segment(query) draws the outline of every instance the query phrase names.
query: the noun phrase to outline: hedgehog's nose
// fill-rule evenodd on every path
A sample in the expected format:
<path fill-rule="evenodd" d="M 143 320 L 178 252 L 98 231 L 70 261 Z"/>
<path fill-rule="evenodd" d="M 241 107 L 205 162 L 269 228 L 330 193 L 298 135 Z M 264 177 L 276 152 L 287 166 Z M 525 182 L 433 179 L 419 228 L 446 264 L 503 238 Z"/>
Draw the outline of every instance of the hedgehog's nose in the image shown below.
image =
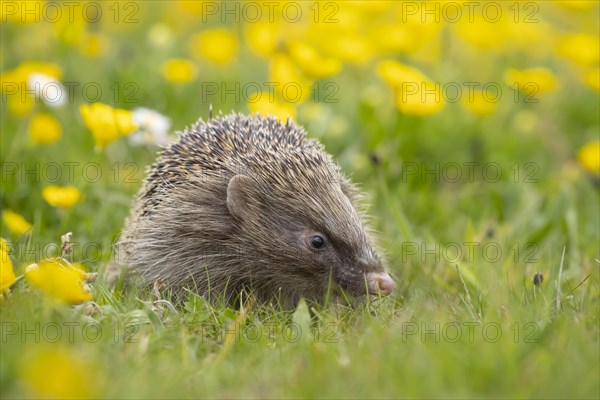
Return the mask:
<path fill-rule="evenodd" d="M 376 294 L 389 295 L 392 291 L 394 287 L 394 283 L 393 281 L 387 272 L 368 272 L 366 276 L 368 288 L 370 293 Z"/>

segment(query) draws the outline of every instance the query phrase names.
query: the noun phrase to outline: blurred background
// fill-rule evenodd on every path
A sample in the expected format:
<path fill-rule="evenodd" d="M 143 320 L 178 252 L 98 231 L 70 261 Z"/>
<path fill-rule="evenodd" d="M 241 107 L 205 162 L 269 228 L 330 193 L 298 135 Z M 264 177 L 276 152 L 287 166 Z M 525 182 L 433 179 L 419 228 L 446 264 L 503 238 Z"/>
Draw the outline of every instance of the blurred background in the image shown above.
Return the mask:
<path fill-rule="evenodd" d="M 36 234 L 56 238 L 55 230 L 76 222 L 86 224 L 79 238 L 107 244 L 108 236 L 96 237 L 94 226 L 107 213 L 125 217 L 130 196 L 140 185 L 145 165 L 154 159 L 157 146 L 165 143 L 178 131 L 213 112 L 261 112 L 294 119 L 321 140 L 353 178 L 367 184 L 379 172 L 388 185 L 407 187 L 401 195 L 420 199 L 406 202 L 414 224 L 425 223 L 442 234 L 448 217 L 431 218 L 432 214 L 480 213 L 466 199 L 473 194 L 500 197 L 512 189 L 533 191 L 538 183 L 556 186 L 587 173 L 597 182 L 599 121 L 599 22 L 597 1 L 442 2 L 358 1 L 329 2 L 291 1 L 273 2 L 156 1 L 83 2 L 67 3 L 51 1 L 3 2 L 1 10 L 2 148 L 2 208 L 20 215 L 39 229 Z M 440 195 L 440 202 L 422 201 L 432 190 L 460 190 L 465 194 Z M 46 196 L 67 197 L 57 214 L 41 192 L 46 186 Z M 3 228 L 19 236 L 28 224 L 11 230 L 5 213 Z M 114 239 L 120 226 L 110 226 L 110 239 Z"/>
<path fill-rule="evenodd" d="M 489 218 L 503 218 L 502 198 L 547 187 L 556 189 L 564 182 L 586 176 L 598 183 L 599 69 L 598 5 L 597 1 L 562 1 L 468 2 L 352 1 L 334 2 L 286 1 L 269 2 L 159 1 L 77 2 L 35 1 L 1 3 L 1 136 L 3 235 L 15 238 L 37 223 L 35 234 L 49 240 L 74 223 L 83 224 L 77 235 L 84 242 L 94 241 L 105 251 L 118 234 L 121 219 L 126 216 L 131 196 L 142 183 L 144 167 L 155 158 L 156 150 L 179 130 L 212 113 L 259 112 L 285 118 L 289 115 L 325 144 L 348 173 L 369 189 L 377 176 L 398 196 L 414 224 L 425 224 L 445 241 L 455 233 L 446 229 L 449 216 L 472 211 L 470 197 L 483 194 Z M 377 218 L 386 238 L 402 234 L 407 241 L 416 232 L 399 232 L 396 219 Z M 97 224 L 110 216 L 113 224 L 97 231 Z M 107 253 L 90 255 L 94 264 Z M 395 212 L 387 202 L 383 214 Z"/>
<path fill-rule="evenodd" d="M 29 263 L 60 254 L 60 235 L 73 230 L 73 258 L 91 272 L 110 259 L 111 249 L 144 176 L 145 167 L 155 159 L 158 149 L 200 118 L 231 112 L 272 114 L 284 120 L 291 117 L 322 143 L 367 195 L 371 215 L 392 273 L 400 282 L 401 298 L 411 299 L 411 285 L 450 290 L 459 278 L 443 257 L 428 256 L 427 250 L 439 244 L 494 241 L 502 252 L 499 258 L 459 256 L 467 283 L 478 289 L 494 287 L 494 277 L 511 277 L 519 282 L 541 270 L 548 279 L 556 278 L 563 248 L 567 247 L 565 277 L 574 286 L 597 268 L 599 229 L 598 185 L 600 174 L 600 81 L 599 2 L 567 0 L 563 1 L 226 1 L 2 1 L 0 8 L 0 132 L 2 236 L 8 243 L 16 276 L 21 274 Z M 1 378 L 8 383 L 11 372 Z"/>

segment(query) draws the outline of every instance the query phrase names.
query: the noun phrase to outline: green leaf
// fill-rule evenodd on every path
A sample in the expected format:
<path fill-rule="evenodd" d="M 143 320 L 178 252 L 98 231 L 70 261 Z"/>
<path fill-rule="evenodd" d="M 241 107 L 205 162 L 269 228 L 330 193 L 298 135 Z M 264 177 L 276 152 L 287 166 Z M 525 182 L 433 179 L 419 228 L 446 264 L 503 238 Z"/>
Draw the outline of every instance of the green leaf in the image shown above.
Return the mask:
<path fill-rule="evenodd" d="M 301 341 L 307 341 L 313 338 L 311 327 L 311 318 L 309 310 L 307 305 L 305 299 L 302 298 L 299 303 L 292 317 L 292 322 L 295 326 L 295 328 L 299 329 L 301 333 Z"/>

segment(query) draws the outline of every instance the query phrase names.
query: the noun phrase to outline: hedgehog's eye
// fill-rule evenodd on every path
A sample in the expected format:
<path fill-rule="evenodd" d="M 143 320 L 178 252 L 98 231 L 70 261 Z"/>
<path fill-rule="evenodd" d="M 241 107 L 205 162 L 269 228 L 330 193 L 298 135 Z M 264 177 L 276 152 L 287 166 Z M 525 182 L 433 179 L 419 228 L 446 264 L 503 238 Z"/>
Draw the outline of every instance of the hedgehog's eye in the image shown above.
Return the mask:
<path fill-rule="evenodd" d="M 323 237 L 318 235 L 317 235 L 310 237 L 310 244 L 313 248 L 318 249 L 322 249 L 325 245 L 325 241 Z"/>

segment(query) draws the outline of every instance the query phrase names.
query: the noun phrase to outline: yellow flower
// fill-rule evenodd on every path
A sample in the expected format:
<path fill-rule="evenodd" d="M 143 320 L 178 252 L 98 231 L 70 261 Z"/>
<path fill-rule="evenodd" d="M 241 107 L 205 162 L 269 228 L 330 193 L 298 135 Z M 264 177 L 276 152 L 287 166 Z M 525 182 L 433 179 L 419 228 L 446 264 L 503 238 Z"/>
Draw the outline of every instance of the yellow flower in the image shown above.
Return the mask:
<path fill-rule="evenodd" d="M 5 1 L 0 7 L 0 19 L 2 22 L 7 21 L 11 21 L 17 23 L 38 23 L 43 20 L 43 16 L 42 11 L 45 5 L 43 0 L 27 0 L 17 3 L 13 3 L 11 8 Z M 26 12 L 26 10 L 30 10 L 33 12 Z"/>
<path fill-rule="evenodd" d="M 127 135 L 136 130 L 137 128 L 133 121 L 133 117 L 131 112 L 123 109 L 115 109 L 103 103 L 94 103 L 90 105 L 85 104 L 80 106 L 80 111 L 85 125 L 91 130 L 95 141 L 100 148 L 112 142 L 122 135 Z"/>
<path fill-rule="evenodd" d="M 218 64 L 226 64 L 232 61 L 237 54 L 239 45 L 237 37 L 232 33 L 225 29 L 212 29 L 203 31 L 192 37 L 189 44 L 189 50 L 191 55 L 197 59 L 204 58 Z"/>
<path fill-rule="evenodd" d="M 514 69 L 510 69 L 505 72 L 505 80 L 508 85 L 512 85 L 517 84 L 519 89 L 520 90 L 531 95 L 539 95 L 553 90 L 556 86 L 556 79 L 553 73 L 549 70 L 545 68 L 532 68 L 530 69 L 520 70 Z"/>
<path fill-rule="evenodd" d="M 185 15 L 200 16 L 205 12 L 205 8 L 204 1 L 175 0 L 174 2 L 176 7 L 181 15 Z"/>
<path fill-rule="evenodd" d="M 509 24 L 508 28 L 510 32 L 510 51 L 526 51 L 533 59 L 548 58 L 552 52 L 555 43 L 556 29 L 553 25 L 541 19 L 535 23 L 530 23 L 522 21 L 518 23 L 513 23 Z"/>
<path fill-rule="evenodd" d="M 393 60 L 383 60 L 378 63 L 377 70 L 378 75 L 389 85 L 393 87 L 399 87 L 406 82 L 412 82 L 417 83 L 424 82 L 429 80 L 421 71 L 417 69 Z"/>
<path fill-rule="evenodd" d="M 276 52 L 280 40 L 277 24 L 260 21 L 256 23 L 246 24 L 245 35 L 247 44 L 253 52 L 262 57 L 268 57 Z"/>
<path fill-rule="evenodd" d="M 355 10 L 362 13 L 364 12 L 376 14 L 381 13 L 388 11 L 393 7 L 394 3 L 386 0 L 371 0 L 369 1 L 363 1 L 349 2 L 342 5 L 344 6 L 357 9 Z"/>
<path fill-rule="evenodd" d="M 10 287 L 16 281 L 16 277 L 14 271 L 12 262 L 9 255 L 9 248 L 7 243 L 4 239 L 0 238 L 0 292 L 1 292 Z"/>
<path fill-rule="evenodd" d="M 34 107 L 36 98 L 31 94 L 23 91 L 27 86 L 29 78 L 35 74 L 41 74 L 58 81 L 62 75 L 62 71 L 60 67 L 54 64 L 35 61 L 26 61 L 18 65 L 15 69 L 4 71 L 0 74 L 0 91 L 8 92 L 7 101 L 7 106 L 10 113 L 17 117 L 22 117 L 30 114 Z"/>
<path fill-rule="evenodd" d="M 94 380 L 92 373 L 94 367 L 81 356 L 70 349 L 61 345 L 55 344 L 51 346 L 37 347 L 30 348 L 28 352 L 22 357 L 19 370 L 19 376 L 30 392 L 30 396 L 37 397 L 63 399 L 86 399 L 94 397 L 92 391 Z"/>
<path fill-rule="evenodd" d="M 443 109 L 445 105 L 445 101 L 442 95 L 440 84 L 429 81 L 419 83 L 411 82 L 404 83 L 397 91 L 396 104 L 399 110 L 404 113 L 421 116 L 427 116 L 436 113 Z"/>
<path fill-rule="evenodd" d="M 97 58 L 101 57 L 106 54 L 109 46 L 109 42 L 105 35 L 98 33 L 92 34 L 87 34 L 79 46 L 79 51 L 83 56 L 91 58 Z"/>
<path fill-rule="evenodd" d="M 71 304 L 79 303 L 89 300 L 93 297 L 91 293 L 85 291 L 83 286 L 85 282 L 85 272 L 79 265 L 68 265 L 61 259 L 58 258 L 54 259 L 45 259 L 36 264 L 29 265 L 25 271 L 25 278 L 31 285 L 41 290 L 51 297 L 63 302 Z"/>
<path fill-rule="evenodd" d="M 32 228 L 32 224 L 25 220 L 25 218 L 19 214 L 7 209 L 3 213 L 3 221 L 4 223 L 10 231 L 17 235 L 21 235 L 28 231 Z"/>
<path fill-rule="evenodd" d="M 441 87 L 439 83 L 432 82 L 424 73 L 417 69 L 393 60 L 384 60 L 378 63 L 377 69 L 378 75 L 396 91 L 396 104 L 400 111 L 409 114 L 424 116 L 431 115 L 443 109 L 445 105 L 445 101 L 442 95 Z"/>
<path fill-rule="evenodd" d="M 560 38 L 557 44 L 557 50 L 560 55 L 580 66 L 592 66 L 597 65 L 600 59 L 600 40 L 596 35 L 580 34 L 568 34 Z"/>
<path fill-rule="evenodd" d="M 422 42 L 419 40 L 416 41 L 412 31 L 403 24 L 383 24 L 385 25 L 375 26 L 370 33 L 373 41 L 377 46 L 378 49 L 386 52 L 407 52 L 416 49 Z"/>
<path fill-rule="evenodd" d="M 333 56 L 345 62 L 359 64 L 369 61 L 373 56 L 373 45 L 370 40 L 353 32 L 344 32 L 346 33 L 331 35 L 325 39 L 322 45 L 327 52 Z"/>
<path fill-rule="evenodd" d="M 432 42 L 437 38 L 443 26 L 441 22 L 436 22 L 434 18 L 426 18 L 425 22 L 421 18 L 420 13 L 410 14 L 403 13 L 400 6 L 400 11 L 394 23 L 389 23 L 379 24 L 373 27 L 368 33 L 372 43 L 376 46 L 379 51 L 392 53 L 399 52 L 411 53 Z"/>
<path fill-rule="evenodd" d="M 584 82 L 591 88 L 597 91 L 598 92 L 600 92 L 600 68 L 596 68 L 588 71 L 584 73 L 583 78 Z"/>
<path fill-rule="evenodd" d="M 577 156 L 579 162 L 584 169 L 590 172 L 595 174 L 600 175 L 600 141 L 590 141 L 580 149 Z"/>
<path fill-rule="evenodd" d="M 509 38 L 510 32 L 510 25 L 505 17 L 498 20 L 492 20 L 479 13 L 474 13 L 472 18 L 463 16 L 456 24 L 453 24 L 456 31 L 463 39 L 479 48 L 490 49 L 494 49 L 503 48 Z"/>
<path fill-rule="evenodd" d="M 289 117 L 294 118 L 296 117 L 296 112 L 294 106 L 291 104 L 280 101 L 274 97 L 270 98 L 270 92 L 260 92 L 251 96 L 248 100 L 248 108 L 253 113 L 258 113 L 265 116 L 272 115 L 276 117 L 282 121 L 286 121 Z"/>
<path fill-rule="evenodd" d="M 51 206 L 65 208 L 69 208 L 73 206 L 76 202 L 80 201 L 81 195 L 78 189 L 72 186 L 59 186 L 51 185 L 44 188 L 42 192 L 42 196 Z"/>
<path fill-rule="evenodd" d="M 340 70 L 342 66 L 341 62 L 333 58 L 325 58 L 320 56 L 314 48 L 304 43 L 298 42 L 293 42 L 288 45 L 289 51 L 292 58 L 305 74 L 313 78 L 317 79 L 337 74 Z"/>
<path fill-rule="evenodd" d="M 296 66 L 288 56 L 284 54 L 278 53 L 271 58 L 269 66 L 269 75 L 270 81 L 276 83 L 275 90 L 282 99 L 286 102 L 300 104 L 309 97 L 311 89 L 309 83 L 299 72 Z"/>
<path fill-rule="evenodd" d="M 554 0 L 559 5 L 568 8 L 578 10 L 589 10 L 593 8 L 598 4 L 597 1 L 591 0 Z"/>
<path fill-rule="evenodd" d="M 25 61 L 18 65 L 15 69 L 3 72 L 2 75 L 2 81 L 7 82 L 26 83 L 30 75 L 37 73 L 45 75 L 60 80 L 62 76 L 62 69 L 58 66 L 54 64 L 36 61 Z"/>
<path fill-rule="evenodd" d="M 188 83 L 192 81 L 196 78 L 197 74 L 197 69 L 194 63 L 186 59 L 169 59 L 163 63 L 162 68 L 162 72 L 165 78 L 171 82 L 183 84 Z"/>
<path fill-rule="evenodd" d="M 29 136 L 34 143 L 41 144 L 47 144 L 55 142 L 60 139 L 62 132 L 62 128 L 59 122 L 54 117 L 47 113 L 38 113 L 32 117 L 29 123 Z"/>
<path fill-rule="evenodd" d="M 493 112 L 496 108 L 496 103 L 491 100 L 493 100 L 486 97 L 483 92 L 475 90 L 471 99 L 469 95 L 465 95 L 461 101 L 461 105 L 466 109 L 476 114 L 481 115 L 487 115 Z"/>

